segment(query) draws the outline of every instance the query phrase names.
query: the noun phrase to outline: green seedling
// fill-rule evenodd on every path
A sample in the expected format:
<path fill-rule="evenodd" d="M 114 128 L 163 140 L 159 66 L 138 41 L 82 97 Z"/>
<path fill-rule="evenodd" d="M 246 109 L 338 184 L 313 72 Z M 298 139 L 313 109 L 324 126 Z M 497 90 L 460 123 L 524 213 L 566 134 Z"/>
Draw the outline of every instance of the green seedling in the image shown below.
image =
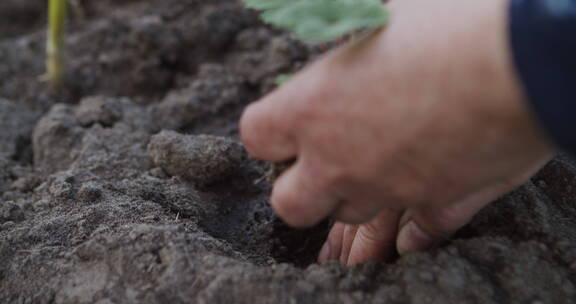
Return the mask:
<path fill-rule="evenodd" d="M 293 32 L 299 38 L 306 42 L 321 43 L 335 41 L 358 30 L 367 29 L 376 29 L 382 27 L 387 23 L 389 16 L 388 11 L 381 0 L 244 0 L 247 7 L 261 11 L 261 17 L 263 21 L 279 28 Z"/>
<path fill-rule="evenodd" d="M 62 85 L 64 72 L 63 55 L 64 28 L 67 12 L 67 0 L 49 0 L 49 5 L 48 20 L 49 24 L 47 42 L 47 52 L 46 67 L 47 71 L 46 78 L 47 80 L 53 88 L 58 88 Z"/>

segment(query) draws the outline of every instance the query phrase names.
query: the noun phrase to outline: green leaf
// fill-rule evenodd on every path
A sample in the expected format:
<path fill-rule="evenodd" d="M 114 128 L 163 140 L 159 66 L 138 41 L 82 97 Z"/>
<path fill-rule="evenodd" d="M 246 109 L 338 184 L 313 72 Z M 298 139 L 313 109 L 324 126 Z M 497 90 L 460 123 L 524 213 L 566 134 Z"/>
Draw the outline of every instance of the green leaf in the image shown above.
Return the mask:
<path fill-rule="evenodd" d="M 262 20 L 277 27 L 294 32 L 301 39 L 312 42 L 324 42 L 336 40 L 356 30 L 367 28 L 377 28 L 386 24 L 388 20 L 388 13 L 383 3 L 379 0 L 245 0 L 247 6 L 262 10 Z"/>
<path fill-rule="evenodd" d="M 282 85 L 292 78 L 292 75 L 288 74 L 280 74 L 275 78 L 274 83 L 277 85 Z"/>
<path fill-rule="evenodd" d="M 264 10 L 278 8 L 284 6 L 286 1 L 291 1 L 292 0 L 246 0 L 244 1 L 247 7 L 259 10 Z"/>

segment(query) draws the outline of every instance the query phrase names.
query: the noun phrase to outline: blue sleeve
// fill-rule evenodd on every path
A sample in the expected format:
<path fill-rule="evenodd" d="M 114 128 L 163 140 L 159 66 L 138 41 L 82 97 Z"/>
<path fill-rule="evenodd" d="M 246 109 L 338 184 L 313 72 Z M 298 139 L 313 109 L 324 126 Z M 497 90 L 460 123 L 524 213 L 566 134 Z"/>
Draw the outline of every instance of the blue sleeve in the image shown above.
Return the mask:
<path fill-rule="evenodd" d="M 510 0 L 510 36 L 512 51 L 516 67 L 525 92 L 534 111 L 544 130 L 560 148 L 576 156 L 576 0 Z"/>

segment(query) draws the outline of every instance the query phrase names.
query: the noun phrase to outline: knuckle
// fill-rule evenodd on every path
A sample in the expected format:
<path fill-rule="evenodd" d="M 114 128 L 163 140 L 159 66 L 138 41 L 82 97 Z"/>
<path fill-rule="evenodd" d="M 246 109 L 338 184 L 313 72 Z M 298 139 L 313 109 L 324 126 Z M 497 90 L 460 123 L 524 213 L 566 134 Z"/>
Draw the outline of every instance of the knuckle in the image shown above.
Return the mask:
<path fill-rule="evenodd" d="M 345 227 L 344 223 L 336 222 L 333 226 L 328 236 L 328 241 L 332 244 L 338 244 L 343 241 L 342 240 L 343 236 L 343 231 Z"/>
<path fill-rule="evenodd" d="M 275 113 L 268 113 L 267 108 L 260 108 L 260 105 L 255 104 L 246 109 L 240 121 L 240 137 L 248 154 L 254 158 L 271 161 L 282 161 L 294 157 L 295 149 L 295 138 L 290 126 L 292 122 L 283 117 L 277 117 Z"/>
<path fill-rule="evenodd" d="M 309 91 L 300 102 L 294 104 L 294 111 L 295 115 L 299 120 L 306 121 L 312 121 L 316 122 L 324 118 L 330 109 L 330 106 L 325 103 L 333 98 L 328 90 L 323 89 L 323 86 L 319 86 Z"/>
<path fill-rule="evenodd" d="M 367 224 L 369 225 L 362 226 L 362 227 L 358 232 L 358 237 L 362 239 L 362 241 L 368 243 L 373 244 L 377 244 L 381 242 L 382 240 L 382 231 L 376 230 L 374 226 Z"/>
<path fill-rule="evenodd" d="M 382 224 L 384 223 L 377 223 L 371 222 L 364 225 L 362 230 L 366 238 L 373 241 L 381 241 L 384 234 L 383 231 L 385 231 L 387 227 Z M 385 223 L 388 224 L 390 223 Z"/>
<path fill-rule="evenodd" d="M 292 194 L 289 192 L 284 191 L 280 192 L 275 190 L 272 195 L 271 201 L 274 212 L 287 223 L 293 226 L 305 226 L 309 224 L 309 221 L 306 216 L 306 205 Z"/>

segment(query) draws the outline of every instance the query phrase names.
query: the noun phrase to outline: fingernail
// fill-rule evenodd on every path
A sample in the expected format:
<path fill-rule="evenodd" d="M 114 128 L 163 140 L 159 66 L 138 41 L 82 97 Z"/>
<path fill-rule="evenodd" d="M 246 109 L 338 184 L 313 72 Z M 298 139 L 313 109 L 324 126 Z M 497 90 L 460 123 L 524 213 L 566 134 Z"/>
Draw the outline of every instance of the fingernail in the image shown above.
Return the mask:
<path fill-rule="evenodd" d="M 397 249 L 399 254 L 402 255 L 413 252 L 422 251 L 434 246 L 436 242 L 434 238 L 420 228 L 420 226 L 413 221 L 410 221 L 402 227 L 397 240 Z"/>
<path fill-rule="evenodd" d="M 326 241 L 320 251 L 318 258 L 318 262 L 323 262 L 329 259 L 330 258 L 331 250 L 330 245 L 328 241 Z"/>

